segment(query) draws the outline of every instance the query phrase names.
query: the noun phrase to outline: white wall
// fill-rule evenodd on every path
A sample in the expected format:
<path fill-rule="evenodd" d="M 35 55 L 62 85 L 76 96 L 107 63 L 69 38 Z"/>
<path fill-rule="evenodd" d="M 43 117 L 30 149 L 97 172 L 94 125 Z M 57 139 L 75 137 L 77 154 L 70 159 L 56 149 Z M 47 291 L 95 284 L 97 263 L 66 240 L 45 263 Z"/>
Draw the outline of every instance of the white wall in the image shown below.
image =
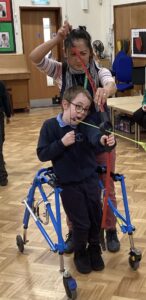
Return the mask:
<path fill-rule="evenodd" d="M 68 17 L 68 21 L 69 19 L 70 24 L 72 24 L 74 28 L 78 26 L 79 25 L 86 25 L 88 30 L 93 37 L 93 39 L 97 39 L 97 35 L 96 33 L 100 32 L 99 28 L 100 20 L 98 17 L 98 13 L 95 13 L 101 10 L 101 8 L 97 1 L 93 0 L 88 0 L 89 5 L 89 9 L 87 11 L 81 9 L 82 0 L 50 0 L 50 4 L 42 7 L 61 7 L 62 9 L 62 18 L 64 21 L 66 14 Z M 29 6 L 34 7 L 31 0 L 12 0 L 13 11 L 14 19 L 15 37 L 16 43 L 16 49 L 17 53 L 22 53 L 22 38 L 21 34 L 20 15 L 20 9 L 18 9 L 22 6 L 28 7 Z"/>
<path fill-rule="evenodd" d="M 88 10 L 82 10 L 82 3 L 85 0 L 50 0 L 50 4 L 43 6 L 46 7 L 62 7 L 62 18 L 64 21 L 66 14 L 68 17 L 68 21 L 72 24 L 74 28 L 80 25 L 86 25 L 87 29 L 91 35 L 93 40 L 97 39 L 101 40 L 104 44 L 106 52 L 109 56 L 111 53 L 111 49 L 109 43 L 111 39 L 113 19 L 113 6 L 116 5 L 141 2 L 143 1 L 139 0 L 98 0 L 86 0 L 88 4 Z M 17 53 L 22 53 L 22 38 L 21 34 L 20 13 L 20 8 L 21 6 L 25 7 L 29 6 L 34 7 L 31 0 L 12 0 L 14 19 L 15 36 L 16 44 L 16 49 Z M 102 4 L 99 3 L 102 2 Z"/>

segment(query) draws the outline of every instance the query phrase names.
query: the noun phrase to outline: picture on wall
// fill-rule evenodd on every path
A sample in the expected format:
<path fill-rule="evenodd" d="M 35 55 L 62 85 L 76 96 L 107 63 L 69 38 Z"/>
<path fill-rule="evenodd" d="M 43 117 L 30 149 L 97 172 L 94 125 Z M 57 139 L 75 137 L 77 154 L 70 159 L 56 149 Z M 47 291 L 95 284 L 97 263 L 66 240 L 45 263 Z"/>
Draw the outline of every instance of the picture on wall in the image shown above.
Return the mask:
<path fill-rule="evenodd" d="M 0 33 L 0 48 L 10 48 L 10 43 L 9 32 L 4 32 Z"/>
<path fill-rule="evenodd" d="M 11 23 L 0 23 L 0 53 L 10 53 L 15 52 L 15 40 L 14 35 L 13 24 Z"/>
<path fill-rule="evenodd" d="M 2 0 L 4 1 L 0 1 L 0 22 L 5 22 L 12 21 L 12 9 L 11 0 Z"/>
<path fill-rule="evenodd" d="M 131 39 L 132 53 L 132 57 L 146 57 L 146 29 L 132 29 L 131 32 Z"/>

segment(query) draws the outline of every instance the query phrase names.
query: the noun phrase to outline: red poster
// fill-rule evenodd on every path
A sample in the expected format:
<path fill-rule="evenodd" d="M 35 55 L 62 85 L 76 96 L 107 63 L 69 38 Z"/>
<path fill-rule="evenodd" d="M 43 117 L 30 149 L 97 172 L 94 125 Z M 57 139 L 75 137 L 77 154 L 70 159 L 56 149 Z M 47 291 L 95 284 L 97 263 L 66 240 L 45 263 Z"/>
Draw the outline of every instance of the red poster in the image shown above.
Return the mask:
<path fill-rule="evenodd" d="M 0 1 L 0 22 L 5 22 L 12 21 L 12 7 L 11 0 L 2 0 L 4 1 Z"/>

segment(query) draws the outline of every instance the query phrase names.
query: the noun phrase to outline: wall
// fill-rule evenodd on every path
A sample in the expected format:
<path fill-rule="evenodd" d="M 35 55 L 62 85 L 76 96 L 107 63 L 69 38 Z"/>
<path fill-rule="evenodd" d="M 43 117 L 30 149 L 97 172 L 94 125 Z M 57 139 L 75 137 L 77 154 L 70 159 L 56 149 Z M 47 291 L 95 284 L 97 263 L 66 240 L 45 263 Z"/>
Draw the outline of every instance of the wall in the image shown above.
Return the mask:
<path fill-rule="evenodd" d="M 146 3 L 146 1 L 134 0 L 104 0 L 87 0 L 89 9 L 83 11 L 81 5 L 83 0 L 50 0 L 50 4 L 43 7 L 62 7 L 62 19 L 64 20 L 67 14 L 69 21 L 73 26 L 74 28 L 80 25 L 86 25 L 87 29 L 90 33 L 92 37 L 92 40 L 99 39 L 104 43 L 105 49 L 107 55 L 111 55 L 112 50 L 111 43 L 113 47 L 113 33 L 112 29 L 113 19 L 113 5 L 117 5 L 142 2 Z M 27 7 L 29 6 L 34 7 L 31 0 L 12 0 L 12 2 L 14 17 L 15 36 L 16 42 L 16 49 L 17 53 L 22 53 L 22 38 L 21 34 L 20 13 L 20 7 Z M 98 4 L 102 1 L 102 5 Z"/>
<path fill-rule="evenodd" d="M 100 6 L 97 1 L 93 0 L 89 1 L 89 7 L 88 11 L 82 10 L 81 5 L 82 0 L 51 0 L 49 5 L 42 6 L 45 7 L 61 7 L 62 9 L 62 17 L 63 21 L 65 19 L 65 15 L 67 14 L 69 21 L 73 26 L 74 28 L 78 26 L 79 25 L 86 25 L 89 32 L 93 35 L 93 39 L 97 39 L 98 30 L 96 31 L 95 32 L 95 28 L 99 29 L 99 24 L 98 13 L 95 13 L 101 10 Z M 20 7 L 29 7 L 29 6 L 33 7 L 35 6 L 31 4 L 31 0 L 12 0 L 14 19 L 15 35 L 16 45 L 16 49 L 17 53 L 22 53 L 22 38 L 21 33 L 20 14 Z M 95 19 L 94 25 L 93 27 L 91 20 Z M 94 7 L 93 2 L 95 2 L 95 6 Z"/>

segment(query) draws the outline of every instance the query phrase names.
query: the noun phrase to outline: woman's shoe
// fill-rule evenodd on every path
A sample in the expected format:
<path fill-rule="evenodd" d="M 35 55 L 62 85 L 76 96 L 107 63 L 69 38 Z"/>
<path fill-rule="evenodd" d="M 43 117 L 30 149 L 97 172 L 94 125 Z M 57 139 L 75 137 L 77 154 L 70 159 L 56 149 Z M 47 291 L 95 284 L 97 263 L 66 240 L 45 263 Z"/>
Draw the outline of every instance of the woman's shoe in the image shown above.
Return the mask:
<path fill-rule="evenodd" d="M 117 234 L 117 230 L 115 229 L 108 229 L 106 232 L 106 242 L 108 251 L 113 252 L 118 252 L 120 249 L 120 244 Z"/>

